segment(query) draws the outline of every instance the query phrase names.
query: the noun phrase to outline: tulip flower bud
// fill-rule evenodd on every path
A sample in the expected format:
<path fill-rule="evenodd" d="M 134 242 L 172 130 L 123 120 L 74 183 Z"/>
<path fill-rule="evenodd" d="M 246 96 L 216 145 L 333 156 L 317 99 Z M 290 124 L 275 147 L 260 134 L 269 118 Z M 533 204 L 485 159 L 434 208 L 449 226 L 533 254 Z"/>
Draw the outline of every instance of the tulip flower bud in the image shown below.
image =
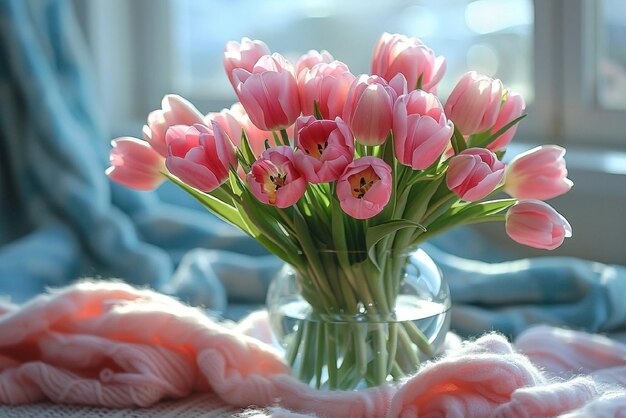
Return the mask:
<path fill-rule="evenodd" d="M 254 67 L 252 73 L 244 69 L 237 68 L 232 71 L 236 92 L 239 99 L 253 123 L 261 130 L 270 131 L 287 128 L 294 123 L 296 118 L 300 115 L 300 107 L 297 84 L 293 72 L 293 67 L 283 56 L 276 54 L 261 57 Z"/>
<path fill-rule="evenodd" d="M 563 194 L 570 190 L 573 184 L 567 177 L 566 163 L 564 159 L 565 149 L 555 145 L 547 145 L 534 148 L 515 157 L 506 168 L 505 191 L 517 199 L 533 199 L 546 200 Z"/>
<path fill-rule="evenodd" d="M 209 113 L 205 118 L 205 122 L 208 126 L 213 119 L 216 122 L 220 125 L 236 147 L 241 147 L 241 142 L 242 130 L 245 132 L 252 151 L 257 158 L 265 149 L 265 139 L 272 141 L 272 133 L 258 128 L 251 122 L 241 103 L 237 102 L 232 105 L 230 109 L 225 109 L 216 113 Z"/>
<path fill-rule="evenodd" d="M 491 131 L 493 135 L 505 126 L 522 115 L 525 109 L 525 102 L 522 96 L 512 91 L 509 91 L 505 93 L 506 98 L 504 103 L 501 107 L 495 124 Z M 510 128 L 503 134 L 486 147 L 489 149 L 495 151 L 503 149 L 510 143 L 517 130 L 518 125 L 516 124 Z"/>
<path fill-rule="evenodd" d="M 167 157 L 167 145 L 165 139 L 165 134 L 170 127 L 176 125 L 192 125 L 196 123 L 202 123 L 203 119 L 203 115 L 188 101 L 182 97 L 177 95 L 169 94 L 162 99 L 161 108 L 152 112 L 148 116 L 147 124 L 143 128 L 143 132 L 144 140 L 148 142 L 156 151 L 164 157 Z"/>
<path fill-rule="evenodd" d="M 409 90 L 416 89 L 421 77 L 421 89 L 430 92 L 435 92 L 437 83 L 442 79 L 445 71 L 445 60 L 443 56 L 436 57 L 433 51 L 416 38 L 395 34 L 383 33 L 375 48 L 372 61 L 372 74 L 378 75 L 389 81 L 400 72 L 406 79 Z"/>
<path fill-rule="evenodd" d="M 376 157 L 362 157 L 349 164 L 340 178 L 337 182 L 336 191 L 341 207 L 345 213 L 357 219 L 368 219 L 380 213 L 390 200 L 392 185 L 391 167 L 381 159 Z"/>
<path fill-rule="evenodd" d="M 182 137 L 180 131 L 174 128 L 169 129 L 166 135 L 166 141 L 168 145 L 168 156 L 166 160 L 166 165 L 169 171 L 185 183 L 203 192 L 210 192 L 220 186 L 228 177 L 229 166 L 236 167 L 237 163 L 234 146 L 219 124 L 212 122 L 211 127 L 196 124 L 188 128 Z"/>
<path fill-rule="evenodd" d="M 225 47 L 224 54 L 224 64 L 225 70 L 233 88 L 237 88 L 231 72 L 236 68 L 240 68 L 252 72 L 254 66 L 261 57 L 265 55 L 270 55 L 271 53 L 267 45 L 262 41 L 254 40 L 244 37 L 240 43 L 233 41 L 228 42 Z"/>
<path fill-rule="evenodd" d="M 544 202 L 537 200 L 524 200 L 518 202 L 509 209 L 506 215 L 506 232 L 513 240 L 524 245 L 536 248 L 552 250 L 560 246 L 563 242 L 565 237 L 572 237 L 572 228 L 566 219 L 550 206 Z"/>
<path fill-rule="evenodd" d="M 463 200 L 471 202 L 479 201 L 490 194 L 501 182 L 504 176 L 505 164 L 498 160 L 496 155 L 492 151 L 481 148 L 471 148 L 463 151 L 450 159 L 446 179 L 447 187 Z"/>
<path fill-rule="evenodd" d="M 421 90 L 414 90 L 408 94 L 400 96 L 394 105 L 393 120 L 394 145 L 396 158 L 399 162 L 416 170 L 422 170 L 427 168 L 435 162 L 443 153 L 448 145 L 454 129 L 452 122 L 448 121 L 443 111 L 443 107 L 436 96 Z"/>
<path fill-rule="evenodd" d="M 389 83 L 379 76 L 362 75 L 355 79 L 351 86 L 347 96 L 342 119 L 346 121 L 352 130 L 357 141 L 364 145 L 371 146 L 383 144 L 392 127 L 393 115 L 393 106 L 398 96 L 406 93 L 406 82 L 400 73 Z"/>
<path fill-rule="evenodd" d="M 331 63 L 334 59 L 332 55 L 328 51 L 324 50 L 320 52 L 315 50 L 310 50 L 299 58 L 296 64 L 296 76 L 300 76 L 299 75 L 303 69 L 312 69 L 316 64 L 323 63 Z"/>
<path fill-rule="evenodd" d="M 317 102 L 318 107 L 323 118 L 331 120 L 338 116 L 342 116 L 349 89 L 356 77 L 352 74 L 344 63 L 338 61 L 334 61 L 328 64 L 324 63 L 317 64 L 310 69 L 306 68 L 298 73 L 298 86 L 301 106 L 303 115 L 308 116 L 314 115 L 314 102 Z"/>
<path fill-rule="evenodd" d="M 108 177 L 117 182 L 130 188 L 138 190 L 152 190 L 159 186 L 165 179 L 162 173 L 165 169 L 164 158 L 150 146 L 147 142 L 131 137 L 121 137 L 112 141 L 113 148 L 110 153 L 110 160 L 111 166 L 105 172 Z"/>
<path fill-rule="evenodd" d="M 502 94 L 502 84 L 500 80 L 477 74 L 478 73 L 472 71 L 464 74 L 452 91 L 444 107 L 445 112 L 449 119 L 451 119 L 463 135 L 468 135 L 482 133 L 493 127 L 496 122 L 500 109 Z"/>

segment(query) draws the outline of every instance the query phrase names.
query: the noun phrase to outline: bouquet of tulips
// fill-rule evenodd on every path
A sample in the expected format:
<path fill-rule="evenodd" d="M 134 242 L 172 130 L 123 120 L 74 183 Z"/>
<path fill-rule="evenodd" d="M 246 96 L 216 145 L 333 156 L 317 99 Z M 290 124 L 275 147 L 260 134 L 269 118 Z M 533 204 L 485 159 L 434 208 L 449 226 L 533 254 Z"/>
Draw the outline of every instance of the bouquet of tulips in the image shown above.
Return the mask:
<path fill-rule="evenodd" d="M 296 270 L 303 295 L 312 307 L 311 315 L 357 314 L 381 318 L 394 316 L 394 306 L 402 279 L 390 253 L 403 253 L 451 227 L 482 222 L 504 221 L 507 234 L 517 242 L 537 248 L 556 249 L 572 232 L 567 220 L 543 201 L 567 192 L 570 187 L 562 147 L 539 146 L 504 163 L 501 159 L 525 112 L 524 98 L 503 86 L 501 81 L 471 71 L 462 76 L 443 105 L 436 93 L 445 69 L 445 60 L 417 39 L 385 32 L 375 46 L 370 74 L 355 75 L 327 52 L 309 51 L 294 65 L 260 41 L 228 42 L 224 52 L 224 67 L 240 102 L 220 112 L 204 115 L 179 95 L 165 95 L 161 108 L 150 113 L 141 139 L 126 137 L 113 140 L 108 177 L 135 189 L 152 190 L 167 178 L 184 189 L 215 214 L 248 234 Z M 364 376 L 369 384 L 380 384 L 390 377 L 399 378 L 412 371 L 405 366 L 406 358 L 415 358 L 414 343 L 424 351 L 428 351 L 418 329 L 402 328 L 385 337 L 345 336 L 320 348 L 311 367 L 300 377 L 321 381 L 319 358 L 328 359 L 323 372 L 331 387 L 349 387 L 350 383 Z M 352 344 L 357 355 L 336 367 L 329 344 Z M 366 342 L 376 340 L 375 351 L 381 359 L 364 364 Z M 317 339 L 329 337 L 328 328 L 319 328 Z M 301 331 L 296 346 L 309 345 Z M 492 198 L 503 191 L 508 197 Z"/>

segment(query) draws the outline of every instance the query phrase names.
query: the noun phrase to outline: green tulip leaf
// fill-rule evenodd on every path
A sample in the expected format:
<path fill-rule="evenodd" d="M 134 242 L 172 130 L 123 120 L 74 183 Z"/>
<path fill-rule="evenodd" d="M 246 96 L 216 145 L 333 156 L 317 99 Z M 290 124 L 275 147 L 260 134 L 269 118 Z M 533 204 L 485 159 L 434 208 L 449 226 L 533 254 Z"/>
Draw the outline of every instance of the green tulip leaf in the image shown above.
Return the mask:
<path fill-rule="evenodd" d="M 249 226 L 242 219 L 239 212 L 236 208 L 217 197 L 200 191 L 188 185 L 169 173 L 163 173 L 167 178 L 193 197 L 212 212 L 216 214 L 218 217 L 250 234 L 251 234 Z M 215 193 L 219 193 L 218 188 Z"/>
<path fill-rule="evenodd" d="M 505 133 L 511 128 L 518 123 L 528 115 L 524 114 L 510 122 L 504 126 L 495 133 L 489 136 L 485 137 L 481 137 L 472 144 L 472 146 L 485 148 Z"/>
<path fill-rule="evenodd" d="M 426 229 L 423 225 L 404 219 L 396 219 L 368 228 L 366 232 L 366 244 L 369 258 L 376 267 L 380 269 L 375 256 L 375 245 L 385 237 L 398 231 L 405 228 L 417 228 L 422 229 L 425 233 Z"/>

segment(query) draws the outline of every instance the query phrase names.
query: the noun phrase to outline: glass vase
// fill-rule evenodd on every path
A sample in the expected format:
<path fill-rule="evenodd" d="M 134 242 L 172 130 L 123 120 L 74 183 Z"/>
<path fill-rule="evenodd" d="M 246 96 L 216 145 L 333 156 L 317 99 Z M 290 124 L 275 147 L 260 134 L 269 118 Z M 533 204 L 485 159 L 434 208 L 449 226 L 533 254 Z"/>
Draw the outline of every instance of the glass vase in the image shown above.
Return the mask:
<path fill-rule="evenodd" d="M 298 269 L 286 264 L 270 285 L 267 300 L 271 329 L 276 343 L 284 349 L 285 359 L 296 377 L 315 388 L 346 390 L 375 386 L 401 379 L 416 372 L 422 362 L 433 357 L 442 347 L 450 322 L 449 310 L 451 305 L 448 287 L 435 263 L 422 249 L 391 252 L 374 257 L 366 252 L 339 253 L 335 251 L 320 251 L 316 267 Z"/>

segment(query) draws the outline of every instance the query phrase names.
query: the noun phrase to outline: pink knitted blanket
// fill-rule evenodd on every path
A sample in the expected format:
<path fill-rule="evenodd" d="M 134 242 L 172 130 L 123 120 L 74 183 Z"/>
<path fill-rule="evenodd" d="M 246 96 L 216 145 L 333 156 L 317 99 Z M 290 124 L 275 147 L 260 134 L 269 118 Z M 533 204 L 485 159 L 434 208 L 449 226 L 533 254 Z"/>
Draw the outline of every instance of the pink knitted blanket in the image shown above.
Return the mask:
<path fill-rule="evenodd" d="M 118 407 L 151 405 L 162 399 L 184 397 L 195 391 L 211 391 L 233 406 L 263 408 L 244 414 L 250 417 L 402 417 L 626 417 L 626 346 L 601 336 L 543 326 L 529 329 L 513 345 L 496 333 L 485 335 L 474 341 L 461 342 L 452 335 L 449 339 L 447 353 L 439 359 L 424 365 L 417 374 L 398 384 L 351 392 L 324 392 L 311 389 L 292 378 L 273 347 L 263 342 L 268 340 L 267 321 L 261 312 L 252 315 L 233 327 L 214 321 L 199 311 L 161 294 L 111 282 L 90 283 L 86 282 L 41 295 L 23 306 L 0 305 L 0 404 L 24 404 L 48 399 L 58 402 Z"/>

